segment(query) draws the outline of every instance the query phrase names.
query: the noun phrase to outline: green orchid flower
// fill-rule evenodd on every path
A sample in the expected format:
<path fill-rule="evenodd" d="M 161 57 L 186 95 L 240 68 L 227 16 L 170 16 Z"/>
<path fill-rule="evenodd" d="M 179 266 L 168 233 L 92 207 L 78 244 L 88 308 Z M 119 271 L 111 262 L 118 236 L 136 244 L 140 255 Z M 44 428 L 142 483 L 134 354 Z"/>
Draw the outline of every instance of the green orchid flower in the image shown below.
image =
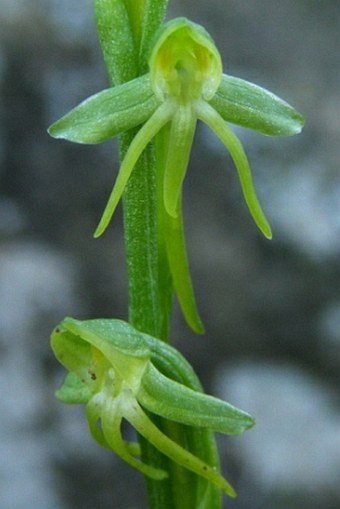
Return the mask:
<path fill-rule="evenodd" d="M 130 465 L 155 480 L 162 480 L 168 476 L 167 472 L 147 464 L 139 459 L 140 451 L 137 443 L 128 443 L 122 438 L 121 423 L 124 418 L 145 438 L 168 458 L 194 473 L 231 496 L 235 496 L 235 491 L 218 471 L 218 464 L 209 464 L 204 460 L 212 456 L 199 457 L 167 437 L 152 421 L 146 412 L 188 426 L 192 429 L 214 431 L 230 434 L 239 434 L 254 425 L 254 420 L 246 413 L 222 401 L 201 392 L 199 383 L 191 367 L 178 351 L 161 341 L 139 332 L 126 322 L 110 319 L 80 321 L 67 317 L 53 332 L 51 340 L 52 348 L 57 358 L 69 371 L 64 383 L 57 393 L 57 397 L 67 403 L 85 404 L 88 423 L 91 433 L 98 443 L 111 449 Z"/>
<path fill-rule="evenodd" d="M 229 151 L 237 170 L 246 204 L 257 226 L 268 239 L 272 237 L 271 229 L 259 203 L 254 187 L 248 159 L 238 138 L 228 126 L 227 121 L 255 130 L 267 135 L 279 136 L 292 135 L 300 132 L 304 119 L 288 104 L 266 90 L 244 80 L 223 74 L 220 54 L 210 36 L 202 27 L 181 17 L 164 24 L 156 35 L 149 57 L 149 73 L 117 86 L 98 93 L 83 102 L 49 128 L 49 133 L 56 138 L 61 138 L 80 143 L 99 143 L 133 128 L 141 126 L 130 145 L 123 160 L 115 183 L 103 214 L 95 233 L 96 238 L 104 232 L 110 221 L 135 165 L 146 146 L 155 138 L 158 170 L 158 185 L 160 189 L 158 203 L 158 219 L 162 227 L 162 236 L 175 289 L 185 318 L 195 332 L 203 333 L 203 326 L 197 310 L 189 271 L 183 230 L 182 209 L 182 187 L 187 168 L 197 120 L 201 120 L 209 126 Z"/>
<path fill-rule="evenodd" d="M 49 133 L 54 137 L 82 143 L 99 143 L 136 126 L 143 124 L 132 143 L 123 161 L 114 187 L 96 233 L 97 237 L 105 230 L 120 199 L 135 164 L 146 146 L 166 124 L 171 123 L 164 181 L 164 201 L 167 212 L 173 217 L 177 216 L 182 185 L 189 159 L 192 142 L 197 120 L 202 120 L 216 133 L 231 154 L 238 172 L 245 200 L 256 223 L 266 237 L 271 238 L 271 231 L 255 193 L 248 161 L 240 142 L 227 126 L 225 120 L 253 129 L 268 135 L 291 135 L 300 132 L 304 119 L 288 104 L 264 89 L 240 79 L 222 74 L 221 57 L 209 34 L 200 26 L 180 17 L 167 23 L 162 28 L 153 47 L 149 61 L 150 73 L 124 84 L 101 92 L 89 98 L 49 128 Z"/>

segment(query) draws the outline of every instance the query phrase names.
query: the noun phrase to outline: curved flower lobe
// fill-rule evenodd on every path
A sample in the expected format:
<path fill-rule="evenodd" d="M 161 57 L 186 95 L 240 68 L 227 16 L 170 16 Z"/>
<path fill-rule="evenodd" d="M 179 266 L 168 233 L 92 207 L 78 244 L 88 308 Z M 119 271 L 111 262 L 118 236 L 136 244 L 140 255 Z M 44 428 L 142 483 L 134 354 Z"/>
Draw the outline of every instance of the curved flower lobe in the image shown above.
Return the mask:
<path fill-rule="evenodd" d="M 169 22 L 163 27 L 158 35 L 158 39 L 153 48 L 149 61 L 151 82 L 156 96 L 163 100 L 168 96 L 176 97 L 182 101 L 202 98 L 209 101 L 218 89 L 222 76 L 222 65 L 220 55 L 208 33 L 200 26 L 191 22 L 184 18 L 179 18 Z"/>
<path fill-rule="evenodd" d="M 93 436 L 100 445 L 110 448 L 127 463 L 154 479 L 164 479 L 169 473 L 144 463 L 139 457 L 139 450 L 136 444 L 124 441 L 122 437 L 121 424 L 124 418 L 143 436 L 165 455 L 174 461 L 217 486 L 231 496 L 235 496 L 235 491 L 216 469 L 214 464 L 209 464 L 202 458 L 170 439 L 153 423 L 144 410 L 184 425 L 230 434 L 239 434 L 254 425 L 254 420 L 246 413 L 225 402 L 196 390 L 161 373 L 156 365 L 175 363 L 175 369 L 184 380 L 195 379 L 190 366 L 176 350 L 157 339 L 139 332 L 127 323 L 117 320 L 90 320 L 82 322 L 67 317 L 52 333 L 51 344 L 57 358 L 70 372 L 63 385 L 57 392 L 57 396 L 66 403 L 79 403 L 86 404 L 86 414 L 90 430 Z"/>

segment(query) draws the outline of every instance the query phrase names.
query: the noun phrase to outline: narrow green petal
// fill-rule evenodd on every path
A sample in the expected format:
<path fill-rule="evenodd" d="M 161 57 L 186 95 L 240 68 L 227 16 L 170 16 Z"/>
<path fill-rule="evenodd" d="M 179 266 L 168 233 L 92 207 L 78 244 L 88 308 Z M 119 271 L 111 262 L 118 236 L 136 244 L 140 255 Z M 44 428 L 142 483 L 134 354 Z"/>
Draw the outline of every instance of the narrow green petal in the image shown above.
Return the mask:
<path fill-rule="evenodd" d="M 196 119 L 192 111 L 191 102 L 179 106 L 175 114 L 171 123 L 168 145 L 168 152 L 166 162 L 164 177 L 164 202 L 165 208 L 169 215 L 176 217 L 178 213 L 178 204 L 181 192 L 183 182 L 186 172 L 189 160 L 196 124 Z"/>
<path fill-rule="evenodd" d="M 163 194 L 164 180 L 164 174 L 166 163 L 166 156 L 169 150 L 169 138 L 170 124 L 168 124 L 156 135 L 155 144 L 157 167 L 157 201 L 158 223 L 159 247 L 159 262 L 162 270 L 170 273 L 167 279 L 167 285 L 163 292 L 165 291 L 168 302 L 171 302 L 173 285 L 184 316 L 189 326 L 197 333 L 204 333 L 204 328 L 198 312 L 191 280 L 189 267 L 186 250 L 182 214 L 181 195 L 179 201 L 177 217 L 174 218 L 167 213 L 164 206 Z"/>
<path fill-rule="evenodd" d="M 150 84 L 149 76 L 145 75 L 125 84 L 104 90 L 85 100 L 56 122 L 49 127 L 48 132 L 52 137 L 80 143 L 93 144 L 100 143 L 121 133 L 139 125 L 146 121 L 156 109 L 159 103 L 152 91 Z"/>
<path fill-rule="evenodd" d="M 130 145 L 128 150 L 123 160 L 115 183 L 102 217 L 96 230 L 94 236 L 99 237 L 106 229 L 111 219 L 133 169 L 141 154 L 147 145 L 162 127 L 166 123 L 170 120 L 173 112 L 173 107 L 170 103 L 166 102 L 160 106 L 138 132 Z"/>
<path fill-rule="evenodd" d="M 134 457 L 139 452 L 139 448 L 138 444 L 130 444 L 124 441 L 121 435 L 121 426 L 122 416 L 119 412 L 119 398 L 114 399 L 108 395 L 98 394 L 87 404 L 86 414 L 91 434 L 98 444 L 103 447 L 111 449 L 118 456 L 124 461 L 134 468 L 154 479 L 159 480 L 169 477 L 166 471 L 147 465 Z"/>
<path fill-rule="evenodd" d="M 220 488 L 227 494 L 232 497 L 236 496 L 235 490 L 231 486 L 214 467 L 212 467 L 170 439 L 159 430 L 146 415 L 138 404 L 131 400 L 129 405 L 125 398 L 124 409 L 124 416 L 140 434 L 156 447 L 156 448 L 175 462 L 211 482 Z"/>
<path fill-rule="evenodd" d="M 224 401 L 218 399 L 212 396 L 195 391 L 164 376 L 151 364 L 146 368 L 142 381 L 141 386 L 137 395 L 138 401 L 147 409 L 152 412 L 165 418 L 191 426 L 208 428 L 214 431 L 232 435 L 239 434 L 252 427 L 256 421 L 248 414 Z"/>
<path fill-rule="evenodd" d="M 218 136 L 229 151 L 238 172 L 239 177 L 244 197 L 250 212 L 257 226 L 268 239 L 272 239 L 272 234 L 270 226 L 266 218 L 259 202 L 254 188 L 251 171 L 247 157 L 239 140 L 236 136 L 226 124 L 221 116 L 206 102 L 201 101 L 197 103 L 197 117 L 208 125 Z"/>
<path fill-rule="evenodd" d="M 102 428 L 99 425 L 100 422 L 103 403 L 103 393 L 98 393 L 92 397 L 86 407 L 86 416 L 91 434 L 95 441 L 101 446 L 106 448 L 110 448 L 109 444 L 104 436 Z"/>
<path fill-rule="evenodd" d="M 223 119 L 238 125 L 255 130 L 267 135 L 276 136 L 288 136 L 296 134 L 300 132 L 304 124 L 304 119 L 297 111 L 286 102 L 265 89 L 242 79 L 226 75 L 223 75 L 220 85 L 215 95 L 209 102 L 214 109 L 221 115 Z"/>
<path fill-rule="evenodd" d="M 137 442 L 130 442 L 124 441 L 124 442 L 129 453 L 133 456 L 141 456 L 141 447 L 139 443 Z"/>
<path fill-rule="evenodd" d="M 158 330 L 158 338 L 163 340 L 166 344 L 170 335 L 171 321 L 171 311 L 173 303 L 173 282 L 168 259 L 166 243 L 166 218 L 167 214 L 164 207 L 164 172 L 168 147 L 169 132 L 172 122 L 168 122 L 156 135 L 154 141 L 155 179 L 156 191 L 155 198 L 157 229 L 157 257 L 158 273 L 159 277 L 157 278 L 158 288 L 159 310 L 157 314 L 159 323 Z"/>
<path fill-rule="evenodd" d="M 123 439 L 121 432 L 121 422 L 123 417 L 125 417 L 125 408 L 127 404 L 128 393 L 123 392 L 116 400 L 108 397 L 104 403 L 101 414 L 101 424 L 104 436 L 109 447 L 125 462 L 142 473 L 156 480 L 162 480 L 168 477 L 168 473 L 161 469 L 156 468 L 146 464 L 140 460 L 135 458 L 131 453 L 131 449 Z M 134 401 L 132 397 L 130 401 Z"/>
<path fill-rule="evenodd" d="M 170 269 L 176 294 L 184 316 L 188 324 L 195 333 L 204 334 L 204 328 L 198 312 L 190 273 L 186 250 L 183 226 L 182 211 L 181 203 L 179 203 L 178 208 L 177 217 L 172 217 L 165 213 L 164 230 L 166 246 Z"/>

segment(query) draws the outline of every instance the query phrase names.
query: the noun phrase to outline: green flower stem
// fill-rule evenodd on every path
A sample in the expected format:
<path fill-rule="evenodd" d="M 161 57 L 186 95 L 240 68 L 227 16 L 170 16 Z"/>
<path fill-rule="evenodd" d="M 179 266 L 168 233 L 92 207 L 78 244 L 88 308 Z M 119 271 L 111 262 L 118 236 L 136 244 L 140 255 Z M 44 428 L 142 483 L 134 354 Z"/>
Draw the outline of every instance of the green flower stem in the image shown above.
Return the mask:
<path fill-rule="evenodd" d="M 136 77 L 138 66 L 136 56 L 135 45 L 132 31 L 129 19 L 129 14 L 123 0 L 94 0 L 94 11 L 97 31 L 103 54 L 104 60 L 108 74 L 109 81 L 111 86 L 120 84 L 128 81 Z"/>
<path fill-rule="evenodd" d="M 190 508 L 195 509 L 196 495 L 196 490 L 192 488 L 195 484 L 194 474 L 186 469 L 173 462 L 169 462 L 169 470 L 172 488 L 173 507 L 177 509 L 186 509 Z M 183 432 L 183 427 L 174 422 L 168 421 L 164 421 L 163 430 L 167 436 L 171 436 L 177 443 L 185 443 L 185 436 Z"/>
<path fill-rule="evenodd" d="M 125 245 L 129 286 L 129 322 L 139 330 L 167 341 L 172 304 L 172 289 L 170 272 L 164 247 L 160 241 L 157 219 L 156 164 L 152 145 L 146 148 L 136 165 L 125 190 L 123 200 Z M 145 16 L 140 15 L 143 2 L 136 2 L 137 11 L 133 11 L 133 3 L 110 0 L 95 0 L 95 12 L 98 32 L 111 85 L 120 84 L 137 76 L 136 59 L 131 54 L 133 37 L 136 49 L 141 46 L 140 67 L 144 71 L 147 59 L 144 53 L 153 34 L 163 17 L 168 1 L 145 0 Z M 151 509 L 195 509 L 196 481 L 195 476 L 187 470 L 168 460 L 147 441 L 143 437 L 139 437 L 143 461 L 151 465 L 169 471 L 169 478 L 163 481 L 156 481 L 145 476 L 148 492 Z M 161 419 L 157 419 L 169 438 L 184 443 L 183 426 Z M 135 135 L 135 131 L 130 131 L 119 137 L 120 159 L 122 161 Z M 120 19 L 123 21 L 113 28 L 111 19 Z M 142 30 L 138 29 L 137 19 L 142 21 Z M 124 39 L 124 52 L 119 42 L 120 38 Z M 126 13 L 132 25 L 126 23 Z"/>
<path fill-rule="evenodd" d="M 137 164 L 125 190 L 123 199 L 125 244 L 129 286 L 129 322 L 139 330 L 167 341 L 167 332 L 162 326 L 162 315 L 167 323 L 171 312 L 171 303 L 162 299 L 161 290 L 166 286 L 166 282 L 161 285 L 159 281 L 162 277 L 158 264 L 158 243 L 156 191 L 155 164 L 151 145 L 145 150 Z M 122 156 L 134 137 L 128 133 L 122 137 L 120 147 Z"/>

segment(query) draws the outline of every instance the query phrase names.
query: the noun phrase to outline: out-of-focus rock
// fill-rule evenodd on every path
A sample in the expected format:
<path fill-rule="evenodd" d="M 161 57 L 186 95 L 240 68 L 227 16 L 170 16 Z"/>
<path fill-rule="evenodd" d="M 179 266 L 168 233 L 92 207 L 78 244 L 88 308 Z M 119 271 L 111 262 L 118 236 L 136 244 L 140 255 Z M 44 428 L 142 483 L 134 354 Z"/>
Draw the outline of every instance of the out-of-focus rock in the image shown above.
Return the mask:
<path fill-rule="evenodd" d="M 216 379 L 216 387 L 221 397 L 250 412 L 256 419 L 256 427 L 235 440 L 229 442 L 229 447 L 233 448 L 236 458 L 242 458 L 243 472 L 242 479 L 252 479 L 252 489 L 260 493 L 264 508 L 275 506 L 275 496 L 286 503 L 279 507 L 299 508 L 304 507 L 326 507 L 325 501 L 340 500 L 339 474 L 340 470 L 340 411 L 338 395 L 332 388 L 302 368 L 294 365 L 265 362 L 246 362 L 227 366 L 220 371 Z M 248 489 L 241 484 L 241 490 Z"/>
<path fill-rule="evenodd" d="M 0 507 L 8 509 L 59 509 L 62 505 L 57 493 L 51 455 L 57 435 L 50 436 L 51 426 L 57 417 L 57 411 L 53 396 L 53 384 L 57 378 L 49 371 L 52 366 L 48 340 L 49 330 L 67 313 L 80 311 L 80 305 L 76 298 L 75 287 L 76 274 L 75 267 L 71 260 L 42 243 L 14 242 L 6 245 L 1 244 L 0 255 L 0 384 L 1 388 L 0 407 L 0 452 L 2 460 L 0 466 Z"/>

